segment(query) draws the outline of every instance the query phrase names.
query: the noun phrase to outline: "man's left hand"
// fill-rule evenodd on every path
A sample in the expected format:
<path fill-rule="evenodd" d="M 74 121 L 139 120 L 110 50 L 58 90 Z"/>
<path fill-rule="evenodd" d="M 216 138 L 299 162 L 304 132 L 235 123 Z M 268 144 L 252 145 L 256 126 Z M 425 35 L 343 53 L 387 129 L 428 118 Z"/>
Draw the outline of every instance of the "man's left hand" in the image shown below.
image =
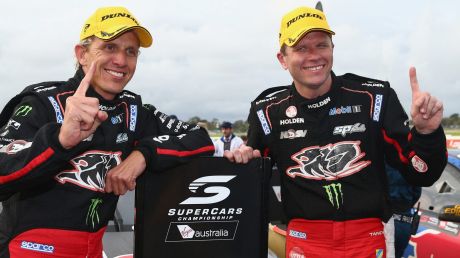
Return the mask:
<path fill-rule="evenodd" d="M 110 170 L 107 174 L 105 182 L 105 192 L 110 193 L 112 192 L 116 195 L 123 195 L 129 190 L 131 191 L 135 189 L 136 183 L 136 178 L 143 173 L 146 167 L 145 159 L 142 153 L 138 151 L 133 151 L 127 158 L 118 165 Z"/>
<path fill-rule="evenodd" d="M 439 100 L 427 92 L 422 92 L 420 89 L 416 74 L 416 69 L 412 66 L 409 71 L 410 81 L 412 92 L 411 117 L 414 125 L 417 131 L 422 134 L 428 134 L 433 132 L 440 126 L 443 116 L 443 103 Z"/>

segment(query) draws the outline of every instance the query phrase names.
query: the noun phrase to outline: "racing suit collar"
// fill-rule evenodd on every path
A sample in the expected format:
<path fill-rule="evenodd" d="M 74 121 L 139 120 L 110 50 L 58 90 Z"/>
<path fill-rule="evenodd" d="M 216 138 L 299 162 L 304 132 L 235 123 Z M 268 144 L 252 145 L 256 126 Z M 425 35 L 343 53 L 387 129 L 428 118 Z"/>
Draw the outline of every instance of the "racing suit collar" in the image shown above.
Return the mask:
<path fill-rule="evenodd" d="M 291 86 L 291 90 L 293 93 L 293 98 L 295 102 L 299 104 L 303 109 L 304 106 L 306 111 L 311 112 L 317 111 L 330 106 L 334 102 L 337 92 L 340 87 L 341 82 L 334 72 L 331 71 L 332 82 L 331 89 L 327 93 L 323 95 L 313 99 L 309 99 L 305 98 L 299 94 L 295 87 L 293 82 Z"/>

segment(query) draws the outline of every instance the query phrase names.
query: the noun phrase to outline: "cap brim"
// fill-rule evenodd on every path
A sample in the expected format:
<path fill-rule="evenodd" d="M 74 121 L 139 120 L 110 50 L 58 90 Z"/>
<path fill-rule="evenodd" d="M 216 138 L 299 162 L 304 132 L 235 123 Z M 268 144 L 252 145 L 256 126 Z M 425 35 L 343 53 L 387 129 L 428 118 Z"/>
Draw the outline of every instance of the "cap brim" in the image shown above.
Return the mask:
<path fill-rule="evenodd" d="M 141 26 L 133 26 L 129 27 L 125 26 L 120 27 L 122 28 L 114 28 L 113 32 L 109 37 L 105 37 L 100 33 L 96 34 L 97 37 L 105 41 L 109 41 L 114 39 L 118 37 L 124 33 L 130 30 L 134 31 L 138 37 L 139 41 L 141 47 L 147 48 L 151 46 L 153 41 L 153 39 L 149 31 L 143 27 Z"/>
<path fill-rule="evenodd" d="M 295 34 L 297 35 L 295 39 L 296 40 L 291 41 L 289 40 L 285 40 L 288 41 L 283 43 L 286 44 L 286 45 L 291 47 L 296 45 L 307 33 L 314 31 L 321 31 L 327 33 L 331 35 L 335 35 L 335 32 L 331 31 L 333 30 L 329 30 L 322 28 L 308 28 L 306 29 L 300 30 L 296 33 Z"/>

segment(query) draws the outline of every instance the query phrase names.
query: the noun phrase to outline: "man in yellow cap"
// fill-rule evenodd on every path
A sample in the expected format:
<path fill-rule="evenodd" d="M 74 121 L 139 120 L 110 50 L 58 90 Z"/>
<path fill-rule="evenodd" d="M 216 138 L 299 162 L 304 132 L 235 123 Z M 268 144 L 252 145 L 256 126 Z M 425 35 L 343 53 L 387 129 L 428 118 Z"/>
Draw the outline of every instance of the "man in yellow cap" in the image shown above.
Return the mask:
<path fill-rule="evenodd" d="M 332 72 L 334 47 L 332 39 L 334 33 L 330 28 L 323 12 L 312 8 L 300 7 L 283 16 L 279 37 L 280 47 L 277 57 L 283 69 L 289 70 L 294 82 L 288 86 L 271 88 L 263 92 L 252 103 L 249 116 L 248 146 L 224 154 L 227 158 L 236 162 L 243 163 L 262 154 L 270 157 L 276 163 L 281 175 L 281 195 L 288 222 L 286 241 L 286 257 L 385 257 L 385 242 L 382 222 L 390 217 L 384 161 L 397 168 L 408 182 L 414 185 L 425 186 L 433 184 L 440 176 L 446 164 L 446 143 L 441 123 L 443 108 L 442 102 L 425 92 L 420 91 L 414 68 L 410 68 L 409 75 L 412 92 L 411 118 L 415 127 L 409 128 L 408 119 L 394 90 L 390 87 L 388 82 L 349 74 L 337 76 Z"/>
<path fill-rule="evenodd" d="M 0 115 L 0 193 L 3 209 L 0 215 L 0 257 L 22 258 L 33 257 L 102 257 L 102 237 L 109 220 L 113 217 L 119 195 L 134 189 L 136 179 L 144 170 L 159 171 L 182 163 L 195 156 L 214 154 L 214 147 L 206 131 L 169 117 L 150 105 L 143 105 L 140 96 L 124 89 L 135 73 L 140 47 L 149 47 L 152 43 L 152 36 L 125 7 L 105 7 L 98 9 L 84 24 L 80 37 L 80 41 L 75 47 L 78 69 L 74 76 L 67 81 L 44 82 L 27 87 L 8 103 Z"/>

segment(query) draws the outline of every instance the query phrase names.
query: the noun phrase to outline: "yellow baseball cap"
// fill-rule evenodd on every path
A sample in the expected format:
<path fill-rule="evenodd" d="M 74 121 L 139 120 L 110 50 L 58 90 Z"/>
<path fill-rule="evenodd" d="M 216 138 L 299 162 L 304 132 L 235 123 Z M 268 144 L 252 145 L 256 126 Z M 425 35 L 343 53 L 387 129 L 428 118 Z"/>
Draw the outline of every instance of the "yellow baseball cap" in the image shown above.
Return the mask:
<path fill-rule="evenodd" d="M 283 16 L 281 23 L 279 38 L 280 46 L 281 48 L 285 44 L 288 46 L 294 46 L 303 36 L 309 32 L 314 31 L 323 31 L 332 35 L 336 34 L 330 29 L 325 16 L 323 12 L 319 10 L 307 7 L 300 7 L 295 9 Z"/>
<path fill-rule="evenodd" d="M 141 47 L 147 47 L 151 46 L 153 40 L 151 35 L 147 29 L 141 26 L 135 17 L 124 7 L 103 7 L 97 9 L 93 15 L 88 18 L 84 25 L 80 35 L 80 41 L 93 35 L 105 41 L 111 40 L 119 36 L 123 33 L 129 30 L 133 30 L 137 35 L 139 39 Z"/>

